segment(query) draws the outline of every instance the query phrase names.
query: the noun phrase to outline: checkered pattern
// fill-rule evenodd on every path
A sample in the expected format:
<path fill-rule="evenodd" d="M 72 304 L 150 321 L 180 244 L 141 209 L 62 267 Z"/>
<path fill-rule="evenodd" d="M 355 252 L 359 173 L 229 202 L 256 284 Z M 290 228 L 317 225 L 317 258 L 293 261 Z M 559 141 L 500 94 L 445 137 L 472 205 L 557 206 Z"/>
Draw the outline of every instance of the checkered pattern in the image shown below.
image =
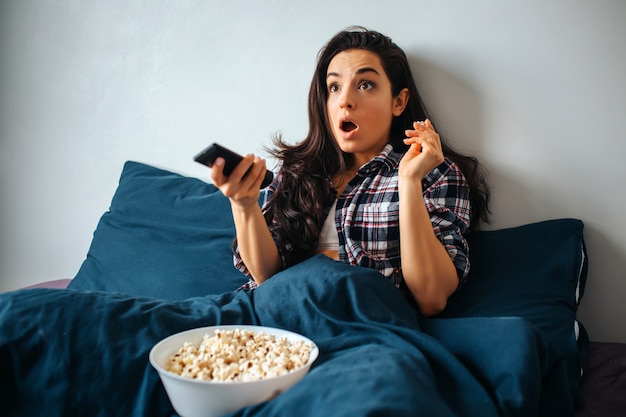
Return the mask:
<path fill-rule="evenodd" d="M 339 239 L 339 259 L 347 263 L 376 269 L 393 282 L 397 287 L 404 287 L 401 268 L 400 250 L 398 167 L 403 154 L 394 152 L 390 144 L 380 154 L 361 168 L 337 201 L 335 217 Z M 470 213 L 469 187 L 459 167 L 446 158 L 444 162 L 428 174 L 423 181 L 423 195 L 435 234 L 446 248 L 458 271 L 462 284 L 469 271 L 468 246 L 463 236 L 469 225 Z M 289 247 L 278 247 L 285 268 L 289 266 Z M 243 273 L 249 273 L 235 248 L 234 264 Z M 266 201 L 276 189 L 281 178 L 279 174 L 267 192 Z M 254 281 L 250 280 L 245 288 L 255 288 Z"/>

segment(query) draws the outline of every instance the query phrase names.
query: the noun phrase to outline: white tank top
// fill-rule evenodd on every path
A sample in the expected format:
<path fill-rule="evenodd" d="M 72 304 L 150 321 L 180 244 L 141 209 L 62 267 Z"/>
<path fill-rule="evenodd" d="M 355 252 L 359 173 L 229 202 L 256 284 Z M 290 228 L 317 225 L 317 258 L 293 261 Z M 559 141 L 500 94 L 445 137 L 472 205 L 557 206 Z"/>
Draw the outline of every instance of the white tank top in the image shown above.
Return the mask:
<path fill-rule="evenodd" d="M 336 206 L 337 200 L 335 200 L 324 223 L 321 231 L 320 236 L 318 247 L 318 251 L 329 250 L 338 250 L 339 243 L 338 240 L 338 236 L 335 223 L 335 216 Z"/>

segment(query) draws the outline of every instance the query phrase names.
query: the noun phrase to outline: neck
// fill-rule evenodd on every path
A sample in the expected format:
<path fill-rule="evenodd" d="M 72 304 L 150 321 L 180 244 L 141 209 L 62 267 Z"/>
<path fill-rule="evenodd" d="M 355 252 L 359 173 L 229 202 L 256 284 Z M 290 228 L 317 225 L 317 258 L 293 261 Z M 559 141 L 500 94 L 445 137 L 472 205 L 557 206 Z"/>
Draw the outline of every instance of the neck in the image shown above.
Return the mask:
<path fill-rule="evenodd" d="M 337 195 L 340 196 L 343 192 L 350 181 L 355 176 L 359 166 L 356 168 L 352 167 L 348 168 L 345 172 L 339 173 L 333 177 L 333 186 L 337 192 Z"/>

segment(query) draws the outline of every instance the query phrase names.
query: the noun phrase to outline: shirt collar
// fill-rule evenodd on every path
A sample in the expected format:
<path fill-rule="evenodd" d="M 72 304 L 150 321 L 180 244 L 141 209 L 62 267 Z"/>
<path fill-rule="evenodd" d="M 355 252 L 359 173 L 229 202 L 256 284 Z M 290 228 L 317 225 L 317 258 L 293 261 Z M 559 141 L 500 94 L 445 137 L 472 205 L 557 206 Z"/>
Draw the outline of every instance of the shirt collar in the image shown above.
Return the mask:
<path fill-rule="evenodd" d="M 389 143 L 383 149 L 378 155 L 368 162 L 361 167 L 358 172 L 363 175 L 365 175 L 373 171 L 378 170 L 385 166 L 390 170 L 398 169 L 397 168 L 403 155 L 393 150 L 393 145 Z"/>

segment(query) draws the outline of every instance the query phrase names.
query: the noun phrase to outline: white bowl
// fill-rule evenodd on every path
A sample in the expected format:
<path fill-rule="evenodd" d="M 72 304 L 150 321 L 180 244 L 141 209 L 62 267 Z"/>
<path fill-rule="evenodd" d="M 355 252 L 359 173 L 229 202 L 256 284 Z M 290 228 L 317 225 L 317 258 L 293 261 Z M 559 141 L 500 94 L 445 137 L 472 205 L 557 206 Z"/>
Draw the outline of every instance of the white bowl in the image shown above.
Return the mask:
<path fill-rule="evenodd" d="M 319 349 L 312 341 L 305 337 L 292 332 L 280 329 L 260 326 L 240 325 L 231 325 L 227 326 L 215 326 L 192 329 L 172 335 L 162 340 L 153 347 L 149 356 L 150 363 L 158 372 L 170 400 L 177 413 L 182 417 L 217 417 L 237 410 L 243 407 L 268 400 L 286 390 L 304 377 L 319 354 Z M 239 382 L 225 382 L 198 380 L 181 376 L 166 370 L 168 359 L 182 347 L 185 342 L 189 342 L 199 345 L 206 334 L 212 336 L 217 329 L 226 330 L 238 329 L 251 331 L 255 333 L 263 332 L 276 337 L 286 337 L 290 342 L 303 341 L 310 343 L 313 347 L 308 362 L 302 367 L 280 376 L 255 381 Z"/>

